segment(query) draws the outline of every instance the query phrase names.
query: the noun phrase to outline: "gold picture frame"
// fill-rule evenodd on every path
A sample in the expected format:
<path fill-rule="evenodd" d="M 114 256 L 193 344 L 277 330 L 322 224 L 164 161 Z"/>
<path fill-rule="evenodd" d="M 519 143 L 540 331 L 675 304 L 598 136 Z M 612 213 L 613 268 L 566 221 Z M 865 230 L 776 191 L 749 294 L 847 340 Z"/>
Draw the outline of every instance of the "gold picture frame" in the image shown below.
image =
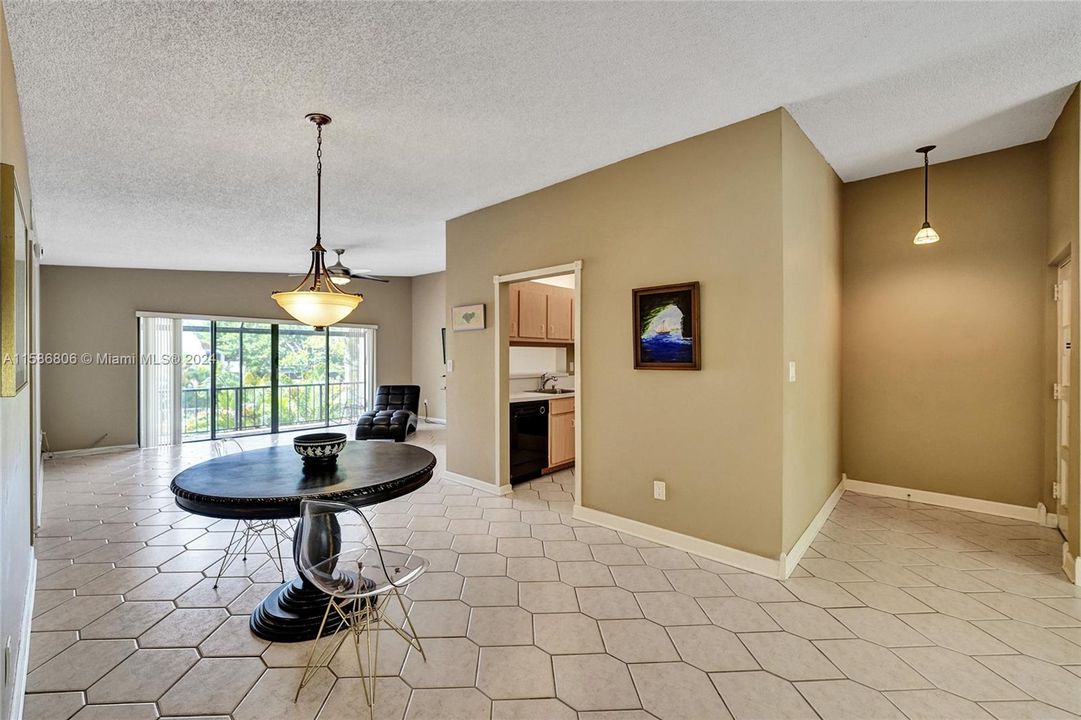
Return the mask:
<path fill-rule="evenodd" d="M 0 164 L 0 397 L 13 397 L 28 385 L 29 375 L 28 357 L 29 349 L 29 242 L 26 221 L 13 165 Z"/>

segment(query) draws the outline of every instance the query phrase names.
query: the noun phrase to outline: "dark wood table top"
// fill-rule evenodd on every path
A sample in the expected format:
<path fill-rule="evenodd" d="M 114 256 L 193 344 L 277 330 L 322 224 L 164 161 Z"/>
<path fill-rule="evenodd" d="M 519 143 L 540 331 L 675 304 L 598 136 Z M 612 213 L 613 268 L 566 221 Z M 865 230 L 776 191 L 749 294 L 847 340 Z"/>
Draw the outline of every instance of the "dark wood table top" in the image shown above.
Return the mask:
<path fill-rule="evenodd" d="M 299 517 L 301 501 L 305 499 L 335 500 L 361 506 L 383 502 L 409 493 L 427 483 L 432 476 L 437 461 L 432 453 L 417 446 L 399 443 L 349 441 L 334 465 L 306 465 L 290 444 L 252 450 L 211 459 L 190 467 L 175 476 L 170 486 L 179 507 L 196 514 L 227 519 L 271 519 Z"/>

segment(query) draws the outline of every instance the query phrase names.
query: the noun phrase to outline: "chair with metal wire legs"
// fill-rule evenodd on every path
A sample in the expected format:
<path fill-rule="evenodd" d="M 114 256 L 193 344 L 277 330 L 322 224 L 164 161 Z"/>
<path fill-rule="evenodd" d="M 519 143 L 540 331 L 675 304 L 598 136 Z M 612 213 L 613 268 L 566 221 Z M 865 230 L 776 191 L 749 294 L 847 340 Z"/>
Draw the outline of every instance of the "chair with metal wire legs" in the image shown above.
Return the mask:
<path fill-rule="evenodd" d="M 248 552 L 256 547 L 257 540 L 281 575 L 281 581 L 285 583 L 285 576 L 281 550 L 281 541 L 292 538 L 294 526 L 290 522 L 288 532 L 279 529 L 275 520 L 238 520 L 234 525 L 226 551 L 218 570 L 213 587 L 217 589 L 221 578 L 227 569 L 238 559 L 246 561 Z M 230 438 L 213 442 L 211 446 L 214 456 L 219 457 L 236 452 L 243 452 L 243 448 L 239 441 Z M 268 534 L 273 538 L 273 546 L 268 544 Z"/>
<path fill-rule="evenodd" d="M 318 634 L 296 692 L 294 701 L 320 668 L 328 665 L 347 638 L 352 639 L 366 700 L 374 718 L 379 639 L 381 627 L 392 630 L 418 651 L 426 663 L 426 656 L 401 595 L 401 591 L 423 574 L 430 566 L 429 560 L 413 553 L 385 550 L 381 547 L 367 519 L 359 509 L 346 503 L 305 499 L 302 503 L 296 556 L 299 572 L 330 597 Z M 388 616 L 393 610 L 392 599 L 404 617 L 400 625 Z M 352 521 L 338 525 L 336 513 L 344 513 Z M 360 644 L 362 635 L 366 641 L 366 664 L 362 658 Z M 328 545 L 333 549 L 328 559 L 326 551 Z"/>

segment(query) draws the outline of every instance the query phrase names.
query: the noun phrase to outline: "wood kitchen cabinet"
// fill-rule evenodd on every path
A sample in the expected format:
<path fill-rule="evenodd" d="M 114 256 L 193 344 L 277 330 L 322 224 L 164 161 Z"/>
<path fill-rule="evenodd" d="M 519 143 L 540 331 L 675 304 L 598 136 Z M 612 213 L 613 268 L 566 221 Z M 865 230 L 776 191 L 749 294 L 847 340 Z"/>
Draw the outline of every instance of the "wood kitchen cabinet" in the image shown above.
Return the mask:
<path fill-rule="evenodd" d="M 509 289 L 509 339 L 519 344 L 558 344 L 567 344 L 573 342 L 573 290 L 534 282 L 524 282 L 511 285 Z"/>
<path fill-rule="evenodd" d="M 509 332 L 509 336 L 512 340 L 518 337 L 519 317 L 519 300 L 520 290 L 516 284 L 509 287 L 509 313 L 510 317 Z"/>
<path fill-rule="evenodd" d="M 547 324 L 546 337 L 550 340 L 561 340 L 570 341 L 572 337 L 573 320 L 572 311 L 572 298 L 567 292 L 550 292 L 547 298 Z M 556 290 L 567 290 L 562 288 L 552 288 Z"/>
<path fill-rule="evenodd" d="M 554 399 L 549 402 L 549 470 L 573 463 L 575 459 L 575 397 Z"/>
<path fill-rule="evenodd" d="M 547 306 L 548 296 L 544 289 L 532 283 L 524 283 L 519 287 L 518 300 L 518 338 L 547 339 L 546 333 L 547 325 Z"/>

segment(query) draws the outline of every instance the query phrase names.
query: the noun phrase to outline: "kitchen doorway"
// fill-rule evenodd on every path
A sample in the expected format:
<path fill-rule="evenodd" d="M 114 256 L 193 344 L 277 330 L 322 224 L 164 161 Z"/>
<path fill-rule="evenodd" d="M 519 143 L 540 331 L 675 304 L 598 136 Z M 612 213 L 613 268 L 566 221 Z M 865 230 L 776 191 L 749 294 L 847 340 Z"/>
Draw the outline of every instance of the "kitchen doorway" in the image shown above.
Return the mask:
<path fill-rule="evenodd" d="M 502 495 L 528 483 L 556 482 L 568 485 L 567 473 L 573 474 L 573 505 L 582 504 L 582 391 L 581 354 L 583 345 L 581 331 L 582 262 L 576 261 L 566 264 L 495 276 L 494 328 L 495 332 L 495 474 Z"/>

